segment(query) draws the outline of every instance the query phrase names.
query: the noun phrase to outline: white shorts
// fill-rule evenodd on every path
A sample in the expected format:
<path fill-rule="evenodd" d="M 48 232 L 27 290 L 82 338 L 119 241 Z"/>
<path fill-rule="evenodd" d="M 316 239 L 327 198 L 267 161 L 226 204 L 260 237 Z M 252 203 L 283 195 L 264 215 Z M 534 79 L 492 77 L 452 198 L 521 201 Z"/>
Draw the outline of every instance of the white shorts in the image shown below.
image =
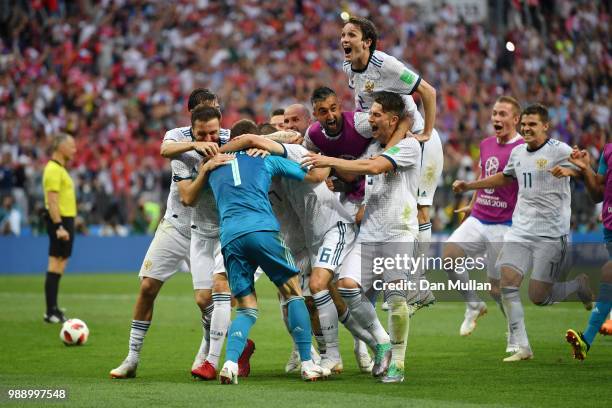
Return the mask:
<path fill-rule="evenodd" d="M 500 280 L 500 269 L 495 266 L 504 241 L 504 236 L 510 229 L 510 225 L 498 224 L 484 224 L 474 217 L 469 216 L 451 235 L 446 242 L 456 244 L 465 251 L 466 256 L 474 258 L 480 256 L 486 256 L 487 260 L 487 276 L 490 278 Z"/>
<path fill-rule="evenodd" d="M 226 273 L 219 239 L 207 237 L 197 233 L 191 233 L 190 253 L 192 277 L 194 289 L 212 289 L 213 281 L 213 274 Z"/>
<path fill-rule="evenodd" d="M 148 277 L 164 282 L 175 274 L 185 261 L 189 265 L 190 247 L 190 238 L 182 234 L 169 222 L 162 220 L 157 229 L 154 237 L 148 249 L 139 273 L 140 278 Z"/>
<path fill-rule="evenodd" d="M 554 283 L 562 280 L 567 264 L 566 260 L 567 256 L 567 236 L 563 236 L 558 238 L 553 238 L 534 236 L 528 236 L 515 233 L 511 228 L 506 234 L 504 238 L 504 243 L 496 265 L 499 269 L 503 266 L 508 266 L 515 270 L 523 276 L 531 272 L 531 279 L 549 283 Z"/>
<path fill-rule="evenodd" d="M 417 204 L 423 206 L 431 206 L 433 202 L 433 198 L 442 173 L 444 160 L 442 144 L 437 131 L 433 129 L 430 139 L 422 145 L 422 157 L 420 178 L 418 192 Z"/>
<path fill-rule="evenodd" d="M 326 233 L 321 244 L 317 247 L 312 247 L 310 251 L 310 262 L 313 268 L 324 268 L 334 272 L 342 263 L 355 244 L 356 234 L 356 229 L 355 224 L 348 224 L 339 222 Z"/>
<path fill-rule="evenodd" d="M 400 265 L 399 268 L 393 267 L 382 268 L 382 265 L 376 264 L 376 259 L 387 258 L 395 258 L 399 255 L 401 259 L 405 255 L 410 258 L 414 258 L 416 253 L 417 241 L 412 242 L 389 242 L 374 244 L 366 244 L 356 243 L 342 265 L 339 269 L 339 279 L 350 278 L 361 286 L 366 296 L 373 290 L 380 290 L 374 287 L 374 282 L 380 280 L 387 282 L 392 282 L 401 280 L 410 281 L 414 281 L 419 277 L 410 269 L 409 265 Z"/>

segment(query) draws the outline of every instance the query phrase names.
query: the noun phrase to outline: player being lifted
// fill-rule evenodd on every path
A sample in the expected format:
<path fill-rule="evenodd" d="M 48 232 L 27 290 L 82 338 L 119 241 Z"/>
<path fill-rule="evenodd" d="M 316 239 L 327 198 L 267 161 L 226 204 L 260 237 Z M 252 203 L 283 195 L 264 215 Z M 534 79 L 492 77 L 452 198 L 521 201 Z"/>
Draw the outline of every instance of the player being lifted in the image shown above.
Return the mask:
<path fill-rule="evenodd" d="M 417 254 L 428 254 L 431 237 L 431 225 L 429 208 L 432 204 L 435 191 L 442 172 L 443 164 L 443 154 L 442 145 L 437 132 L 434 128 L 436 116 L 436 90 L 417 74 L 396 58 L 376 49 L 378 34 L 375 25 L 367 19 L 359 17 L 352 17 L 344 24 L 341 35 L 341 44 L 345 57 L 343 68 L 349 79 L 349 85 L 354 91 L 356 109 L 368 112 L 373 102 L 373 95 L 380 91 L 387 91 L 401 94 L 405 104 L 407 114 L 396 130 L 403 136 L 409 130 L 422 144 L 422 157 L 418 196 L 418 211 L 419 229 Z M 426 290 L 417 297 L 417 308 L 431 304 L 436 300 L 430 290 Z M 417 91 L 422 98 L 425 115 L 424 121 L 411 95 Z M 411 127 L 408 120 L 412 120 Z"/>
<path fill-rule="evenodd" d="M 572 346 L 574 359 L 584 360 L 594 341 L 598 330 L 603 334 L 610 334 L 612 320 L 602 326 L 612 307 L 612 143 L 607 143 L 602 152 L 597 173 L 591 168 L 591 159 L 587 150 L 579 151 L 575 148 L 569 160 L 578 167 L 583 177 L 588 191 L 594 202 L 603 202 L 602 211 L 602 219 L 604 226 L 604 240 L 609 254 L 608 260 L 602 268 L 602 275 L 597 302 L 591 313 L 587 328 L 583 333 L 570 329 L 566 332 L 566 340 Z"/>
<path fill-rule="evenodd" d="M 191 209 L 182 205 L 177 183 L 172 182 L 167 201 L 166 212 L 156 231 L 155 236 L 146 253 L 139 275 L 141 279 L 140 290 L 134 310 L 130 334 L 128 355 L 121 365 L 110 372 L 111 378 L 130 378 L 135 376 L 141 349 L 152 319 L 154 302 L 164 282 L 175 274 L 182 262 L 189 260 Z M 200 141 L 195 138 L 191 126 L 171 129 L 165 135 L 161 150 L 163 155 L 168 148 L 173 149 L 180 144 L 184 149 L 173 154 L 196 150 L 208 155 L 214 155 L 218 150 L 218 144 Z M 208 308 L 210 304 L 210 294 L 200 284 L 201 279 L 192 271 L 196 302 L 202 311 L 203 339 L 192 368 L 196 367 L 203 361 L 202 352 L 208 348 L 209 328 L 212 310 Z M 188 110 L 192 111 L 196 106 L 209 100 L 210 91 L 204 89 L 196 89 L 191 94 L 188 101 Z"/>
<path fill-rule="evenodd" d="M 519 290 L 524 276 L 531 271 L 532 275 L 529 284 L 529 297 L 534 304 L 542 306 L 550 305 L 563 300 L 575 292 L 589 311 L 592 307 L 592 294 L 587 276 L 583 274 L 571 281 L 557 282 L 562 275 L 567 247 L 567 238 L 570 228 L 571 198 L 569 177 L 557 178 L 553 173 L 562 172 L 564 167 L 572 167 L 568 160 L 572 149 L 566 144 L 548 137 L 547 132 L 549 127 L 548 112 L 544 106 L 537 104 L 527 107 L 521 114 L 521 130 L 525 143 L 515 146 L 503 171 L 473 182 L 458 180 L 453 183 L 453 191 L 460 192 L 469 190 L 499 188 L 510 184 L 516 179 L 518 183 L 518 196 L 510 229 L 504 234 L 504 243 L 496 264 L 501 270 L 501 297 L 511 336 L 518 346 L 517 352 L 502 361 L 509 362 L 531 359 L 533 355 L 528 339 L 524 319 L 524 313 Z"/>
<path fill-rule="evenodd" d="M 444 247 L 442 259 L 473 257 L 487 255 L 487 273 L 491 287 L 490 294 L 499 305 L 502 311 L 499 270 L 495 265 L 503 240 L 504 234 L 510 229 L 518 191 L 518 185 L 515 179 L 508 185 L 492 189 L 478 190 L 474 193 L 469 206 L 457 211 L 465 212 L 467 217 L 459 227 L 452 233 Z M 480 155 L 479 164 L 482 179 L 503 171 L 514 147 L 525 142 L 516 131 L 520 116 L 521 108 L 517 100 L 508 96 L 501 96 L 495 103 L 492 110 L 491 119 L 495 134 L 484 139 L 480 144 Z M 476 320 L 487 312 L 486 304 L 481 300 L 474 289 L 460 290 L 466 304 L 465 318 L 460 328 L 460 336 L 467 336 L 476 328 Z M 452 270 L 447 270 L 449 278 L 464 283 L 468 288 L 469 275 L 467 271 L 459 274 Z M 508 338 L 507 352 L 516 351 L 512 339 Z"/>
<path fill-rule="evenodd" d="M 354 317 L 376 340 L 375 364 L 371 374 L 375 376 L 383 376 L 382 381 L 387 383 L 404 381 L 404 362 L 409 326 L 409 310 L 407 299 L 416 295 L 416 291 L 408 290 L 411 271 L 398 265 L 384 270 L 378 279 L 371 267 L 375 257 L 415 257 L 414 243 L 418 232 L 417 207 L 416 198 L 418 186 L 421 151 L 418 141 L 414 138 L 404 138 L 393 146 L 388 143 L 404 114 L 404 104 L 400 95 L 389 92 L 382 92 L 375 95 L 375 101 L 369 113 L 369 120 L 376 143 L 372 143 L 366 154 L 369 159 L 347 160 L 308 153 L 302 165 L 318 167 L 329 167 L 346 172 L 366 175 L 365 209 L 357 239 L 357 244 L 347 257 L 339 272 L 338 288 Z M 374 308 L 364 294 L 379 289 L 384 289 L 385 298 L 390 307 L 388 327 L 390 334 L 386 332 L 378 319 Z M 396 288 L 385 285 L 390 283 L 397 284 Z"/>

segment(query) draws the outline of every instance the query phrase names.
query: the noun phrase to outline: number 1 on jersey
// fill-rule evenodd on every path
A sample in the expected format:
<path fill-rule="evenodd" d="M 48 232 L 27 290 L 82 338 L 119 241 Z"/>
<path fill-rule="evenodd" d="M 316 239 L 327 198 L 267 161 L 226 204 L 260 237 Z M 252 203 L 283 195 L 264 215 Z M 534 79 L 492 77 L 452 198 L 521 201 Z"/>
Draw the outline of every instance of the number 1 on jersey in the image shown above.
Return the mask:
<path fill-rule="evenodd" d="M 230 162 L 231 164 L 232 174 L 233 176 L 234 186 L 238 186 L 241 185 L 241 180 L 239 167 L 237 158 L 235 159 Z"/>

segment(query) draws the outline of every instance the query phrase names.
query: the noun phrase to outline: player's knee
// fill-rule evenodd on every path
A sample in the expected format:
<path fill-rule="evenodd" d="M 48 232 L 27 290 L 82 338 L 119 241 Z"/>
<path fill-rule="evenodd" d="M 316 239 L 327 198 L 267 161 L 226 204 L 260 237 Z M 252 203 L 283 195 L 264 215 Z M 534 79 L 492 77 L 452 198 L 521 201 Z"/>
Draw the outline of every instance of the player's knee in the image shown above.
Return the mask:
<path fill-rule="evenodd" d="M 212 289 L 214 293 L 226 293 L 230 291 L 229 285 L 227 280 L 228 279 L 224 277 L 222 278 L 215 278 L 213 283 L 213 287 Z"/>
<path fill-rule="evenodd" d="M 315 274 L 313 273 L 310 278 L 309 285 L 310 290 L 314 294 L 320 292 L 324 290 L 327 290 L 327 279 L 319 274 Z"/>
<path fill-rule="evenodd" d="M 497 300 L 501 299 L 501 290 L 498 283 L 497 285 L 496 285 L 492 283 L 491 286 L 491 288 L 489 292 L 491 297 L 495 300 L 497 301 Z"/>
<path fill-rule="evenodd" d="M 359 287 L 358 283 L 351 279 L 347 278 L 343 278 L 339 280 L 338 279 L 338 283 L 337 287 L 340 289 L 355 289 L 359 288 Z"/>
<path fill-rule="evenodd" d="M 200 309 L 203 311 L 212 303 L 212 297 L 210 291 L 211 290 L 197 290 L 195 293 L 195 300 Z"/>
<path fill-rule="evenodd" d="M 539 291 L 533 291 L 529 290 L 529 296 L 530 300 L 534 305 L 541 306 L 545 306 L 550 304 L 550 295 L 543 293 Z"/>
<path fill-rule="evenodd" d="M 451 243 L 446 243 L 443 248 L 443 253 L 442 258 L 445 259 L 450 258 L 455 259 L 460 257 L 464 257 L 465 255 L 464 251 L 457 244 Z"/>
<path fill-rule="evenodd" d="M 140 292 L 140 296 L 145 298 L 149 300 L 154 300 L 159 292 L 160 289 L 163 283 L 154 279 L 150 278 L 144 278 L 141 282 Z"/>

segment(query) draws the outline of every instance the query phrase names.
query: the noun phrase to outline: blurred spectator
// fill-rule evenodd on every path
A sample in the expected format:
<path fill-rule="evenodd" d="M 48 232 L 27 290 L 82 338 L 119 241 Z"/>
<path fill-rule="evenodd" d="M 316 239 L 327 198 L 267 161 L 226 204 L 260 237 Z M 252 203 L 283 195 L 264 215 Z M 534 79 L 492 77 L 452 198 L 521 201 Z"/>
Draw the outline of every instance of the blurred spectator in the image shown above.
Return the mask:
<path fill-rule="evenodd" d="M 19 236 L 21 232 L 21 215 L 17 208 L 16 208 L 14 200 L 12 196 L 8 195 L 2 199 L 2 204 L 0 208 L 0 235 L 12 235 Z"/>
<path fill-rule="evenodd" d="M 168 162 L 159 157 L 159 145 L 165 130 L 190 123 L 185 113 L 186 98 L 194 87 L 202 86 L 214 90 L 222 101 L 223 127 L 228 128 L 238 119 L 248 118 L 260 123 L 268 121 L 274 109 L 285 108 L 294 103 L 308 104 L 311 91 L 319 85 L 333 86 L 343 102 L 343 109 L 353 109 L 352 93 L 341 70 L 343 54 L 339 46 L 340 10 L 336 3 L 321 0 L 285 1 L 230 0 L 222 2 L 193 0 L 163 1 L 137 0 L 68 1 L 0 2 L 0 196 L 13 193 L 26 222 L 36 227 L 37 208 L 42 196 L 38 188 L 42 163 L 46 162 L 50 135 L 61 130 L 75 135 L 80 154 L 72 165 L 72 175 L 77 184 L 79 209 L 87 225 L 98 224 L 108 233 L 124 232 L 119 226 L 132 224 L 137 199 L 145 191 L 155 203 L 163 203 L 167 194 Z M 385 0 L 376 2 L 357 1 L 342 3 L 345 10 L 371 18 L 380 30 L 379 48 L 410 64 L 438 90 L 438 114 L 436 126 L 446 147 L 444 182 L 436 196 L 437 230 L 451 226 L 453 217 L 446 209 L 457 207 L 457 199 L 447 188 L 457 173 L 475 169 L 478 141 L 490 134 L 489 108 L 500 94 L 513 95 L 524 105 L 535 102 L 545 103 L 552 114 L 552 136 L 598 153 L 610 132 L 610 4 L 604 1 L 520 0 L 502 3 L 505 27 L 498 27 L 492 15 L 483 23 L 466 23 L 448 3 L 437 11 L 434 0 L 428 7 L 435 9 L 427 19 L 417 4 Z M 584 194 L 577 194 L 574 205 L 576 227 L 587 228 L 596 225 Z M 514 52 L 505 43 L 512 42 Z"/>

